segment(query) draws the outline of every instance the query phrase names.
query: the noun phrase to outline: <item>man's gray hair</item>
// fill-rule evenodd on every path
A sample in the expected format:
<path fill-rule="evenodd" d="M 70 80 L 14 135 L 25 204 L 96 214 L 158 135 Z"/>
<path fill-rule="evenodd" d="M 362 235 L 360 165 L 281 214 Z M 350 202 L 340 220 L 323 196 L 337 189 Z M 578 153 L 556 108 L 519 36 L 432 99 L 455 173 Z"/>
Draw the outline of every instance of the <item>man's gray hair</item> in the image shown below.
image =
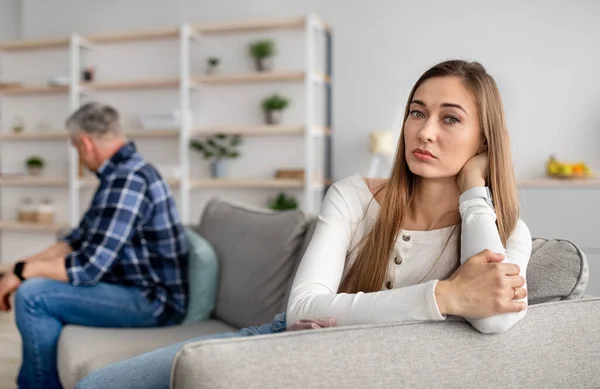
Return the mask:
<path fill-rule="evenodd" d="M 66 128 L 72 132 L 80 130 L 90 135 L 102 136 L 109 133 L 117 135 L 121 135 L 121 126 L 119 122 L 119 115 L 117 111 L 110 106 L 95 102 L 91 102 L 83 105 L 74 112 L 66 121 Z"/>

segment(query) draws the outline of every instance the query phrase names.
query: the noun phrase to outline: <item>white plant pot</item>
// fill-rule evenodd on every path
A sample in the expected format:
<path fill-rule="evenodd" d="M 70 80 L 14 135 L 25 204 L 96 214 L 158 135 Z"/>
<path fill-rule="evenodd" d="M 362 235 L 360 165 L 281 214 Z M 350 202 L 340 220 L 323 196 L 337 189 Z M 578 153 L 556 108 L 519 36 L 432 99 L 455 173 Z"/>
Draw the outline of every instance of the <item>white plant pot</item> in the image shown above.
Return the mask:
<path fill-rule="evenodd" d="M 27 170 L 28 174 L 32 176 L 40 176 L 43 171 L 43 167 L 31 166 L 30 168 L 28 165 Z"/>
<path fill-rule="evenodd" d="M 228 161 L 225 159 L 217 159 L 211 162 L 211 177 L 215 179 L 220 179 L 227 178 L 228 174 Z"/>

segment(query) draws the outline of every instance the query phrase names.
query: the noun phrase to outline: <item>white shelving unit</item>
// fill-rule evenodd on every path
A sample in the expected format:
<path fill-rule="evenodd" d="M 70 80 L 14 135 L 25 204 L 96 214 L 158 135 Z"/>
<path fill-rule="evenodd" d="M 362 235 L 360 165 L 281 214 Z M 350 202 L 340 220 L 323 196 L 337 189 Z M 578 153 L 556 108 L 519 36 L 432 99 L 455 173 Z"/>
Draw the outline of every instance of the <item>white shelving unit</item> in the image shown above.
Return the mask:
<path fill-rule="evenodd" d="M 178 110 L 181 114 L 180 127 L 160 130 L 126 129 L 129 139 L 162 142 L 177 141 L 179 176 L 166 178 L 177 197 L 179 210 L 185 223 L 195 222 L 191 216 L 196 201 L 192 206 L 192 196 L 200 190 L 212 191 L 214 197 L 230 191 L 265 190 L 288 190 L 302 194 L 301 205 L 304 210 L 317 213 L 331 176 L 331 32 L 329 27 L 316 16 L 310 15 L 304 17 L 274 20 L 196 25 L 185 24 L 177 28 L 113 34 L 82 36 L 74 33 L 71 37 L 0 43 L 0 81 L 10 81 L 3 72 L 3 60 L 10 60 L 10 56 L 49 50 L 64 52 L 70 79 L 69 86 L 49 86 L 39 81 L 8 88 L 0 88 L 0 115 L 8 115 L 1 122 L 6 126 L 9 113 L 4 111 L 3 101 L 14 98 L 65 98 L 68 109 L 63 118 L 79 107 L 85 99 L 104 101 L 96 95 L 104 93 L 142 93 L 166 90 L 177 94 Z M 263 137 L 300 140 L 303 148 L 303 158 L 304 180 L 291 180 L 277 179 L 272 176 L 219 179 L 194 176 L 191 171 L 191 152 L 189 145 L 191 139 L 222 133 L 237 134 L 257 140 Z M 206 42 L 214 37 L 272 31 L 303 34 L 304 63 L 298 64 L 299 69 L 277 69 L 267 72 L 239 72 L 208 75 L 200 74 L 192 67 L 192 58 L 196 50 L 201 50 Z M 70 145 L 67 131 L 57 126 L 54 130 L 37 131 L 27 128 L 21 133 L 13 133 L 10 128 L 0 128 L 0 147 L 5 149 L 17 144 L 39 144 L 47 142 L 59 142 L 65 145 L 68 153 L 65 176 L 18 177 L 6 175 L 0 163 L 0 205 L 4 188 L 38 188 L 42 190 L 67 190 L 63 199 L 67 204 L 62 213 L 58 213 L 56 223 L 49 225 L 22 223 L 0 213 L 0 231 L 47 233 L 55 234 L 59 229 L 77 224 L 83 210 L 80 201 L 82 191 L 88 191 L 97 185 L 96 177 L 80 177 L 77 153 Z M 303 121 L 291 124 L 269 125 L 252 122 L 237 124 L 208 124 L 196 123 L 194 99 L 210 94 L 213 89 L 237 87 L 251 88 L 272 85 L 299 85 L 303 90 Z M 178 74 L 173 77 L 159 77 L 137 80 L 101 81 L 82 83 L 80 77 L 86 55 L 102 51 L 104 46 L 147 44 L 156 41 L 167 41 L 177 45 Z M 322 104 L 323 116 L 319 119 L 316 112 L 317 93 L 323 93 Z M 324 67 L 318 68 L 316 61 L 318 54 L 323 54 Z M 323 39 L 322 51 L 318 52 L 317 37 Z M 152 163 L 153 155 L 145 155 Z"/>

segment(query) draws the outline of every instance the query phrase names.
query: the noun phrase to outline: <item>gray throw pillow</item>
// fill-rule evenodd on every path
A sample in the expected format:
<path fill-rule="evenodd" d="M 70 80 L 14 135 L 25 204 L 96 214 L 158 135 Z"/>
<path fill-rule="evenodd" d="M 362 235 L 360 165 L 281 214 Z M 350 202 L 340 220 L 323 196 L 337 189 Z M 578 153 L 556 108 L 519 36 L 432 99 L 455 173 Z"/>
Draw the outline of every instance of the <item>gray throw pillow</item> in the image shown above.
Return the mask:
<path fill-rule="evenodd" d="M 206 206 L 200 221 L 199 234 L 209 241 L 219 258 L 219 282 L 215 312 L 216 317 L 233 326 L 240 328 L 252 325 L 259 325 L 271 321 L 276 313 L 285 311 L 287 304 L 286 298 L 290 280 L 295 269 L 307 225 L 304 213 L 300 211 L 289 211 L 275 212 L 247 207 L 213 198 Z"/>
<path fill-rule="evenodd" d="M 567 240 L 555 239 L 533 238 L 532 243 L 532 253 L 527 270 L 528 301 L 530 305 L 553 301 L 576 299 L 582 298 L 588 281 L 588 268 L 586 256 L 575 244 Z"/>

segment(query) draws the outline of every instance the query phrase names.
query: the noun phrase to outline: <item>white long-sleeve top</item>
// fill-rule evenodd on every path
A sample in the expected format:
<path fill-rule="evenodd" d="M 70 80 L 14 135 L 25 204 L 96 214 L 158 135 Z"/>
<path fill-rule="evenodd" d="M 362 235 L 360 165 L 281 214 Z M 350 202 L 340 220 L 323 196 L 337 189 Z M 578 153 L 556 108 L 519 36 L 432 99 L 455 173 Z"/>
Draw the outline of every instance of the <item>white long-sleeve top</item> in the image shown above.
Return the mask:
<path fill-rule="evenodd" d="M 468 190 L 459 197 L 459 208 L 462 220 L 460 228 L 449 227 L 430 231 L 417 231 L 401 230 L 390 258 L 387 277 L 380 292 L 348 294 L 337 292 L 342 280 L 356 259 L 357 250 L 352 250 L 372 228 L 379 212 L 379 206 L 366 183 L 359 173 L 333 183 L 326 194 L 313 236 L 303 257 L 294 280 L 287 308 L 287 320 L 288 326 L 301 319 L 318 319 L 337 318 L 337 326 L 412 321 L 427 321 L 444 320 L 445 316 L 441 315 L 435 297 L 435 288 L 438 281 L 448 278 L 467 259 L 485 249 L 506 254 L 503 262 L 519 264 L 521 276 L 525 277 L 527 265 L 531 254 L 531 235 L 524 222 L 519 220 L 504 249 L 495 223 L 496 213 L 483 198 L 472 195 L 478 188 Z M 477 319 L 464 318 L 477 330 L 484 333 L 504 332 L 525 315 L 525 311 Z"/>

